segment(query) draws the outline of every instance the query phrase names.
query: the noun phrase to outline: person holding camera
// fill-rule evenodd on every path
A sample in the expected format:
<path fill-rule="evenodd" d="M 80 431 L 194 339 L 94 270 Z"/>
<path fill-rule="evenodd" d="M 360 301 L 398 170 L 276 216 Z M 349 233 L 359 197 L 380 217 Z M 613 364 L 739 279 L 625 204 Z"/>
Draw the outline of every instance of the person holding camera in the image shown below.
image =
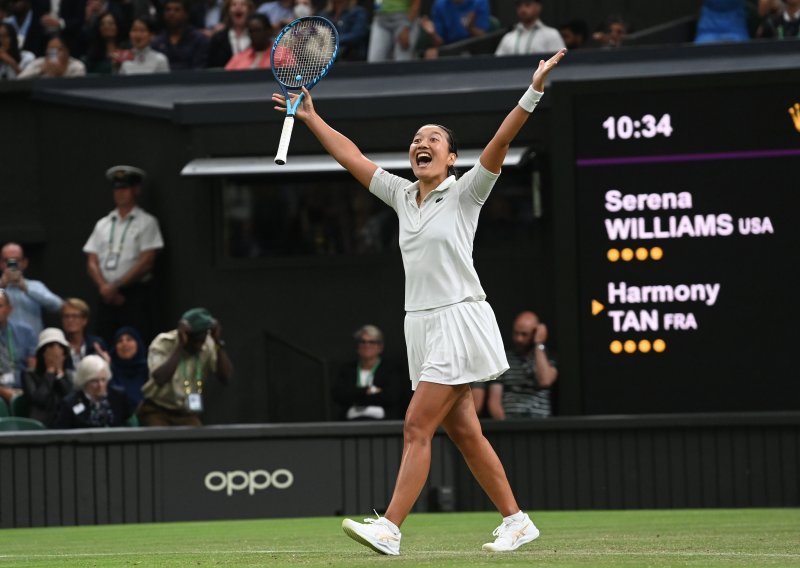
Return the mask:
<path fill-rule="evenodd" d="M 61 298 L 49 290 L 45 284 L 37 280 L 26 279 L 24 273 L 29 264 L 21 244 L 11 242 L 4 245 L 0 251 L 0 269 L 2 273 L 0 277 L 0 288 L 4 288 L 14 307 L 10 320 L 14 323 L 24 324 L 31 328 L 34 334 L 38 335 L 43 328 L 42 310 L 52 313 L 60 312 L 63 302 Z"/>
<path fill-rule="evenodd" d="M 45 57 L 40 57 L 32 61 L 17 77 L 17 79 L 25 79 L 37 77 L 74 77 L 86 75 L 86 67 L 82 62 L 70 56 L 69 48 L 60 36 L 54 35 L 48 41 Z"/>
<path fill-rule="evenodd" d="M 204 387 L 209 377 L 213 375 L 225 385 L 233 376 L 233 367 L 225 348 L 220 323 L 204 308 L 197 307 L 189 310 L 183 314 L 174 330 L 159 334 L 149 347 L 148 356 L 149 379 L 142 388 L 144 399 L 138 410 L 139 423 L 143 426 L 202 426 L 200 415 L 205 408 Z"/>
<path fill-rule="evenodd" d="M 22 393 L 22 385 L 21 376 L 26 369 L 34 367 L 35 363 L 34 357 L 37 345 L 37 336 L 26 324 L 15 324 L 10 321 L 10 316 L 13 312 L 11 301 L 6 290 L 0 287 L 0 397 L 9 402 L 16 396 Z"/>
<path fill-rule="evenodd" d="M 509 419 L 544 418 L 551 416 L 551 388 L 558 376 L 554 360 L 550 357 L 545 343 L 548 336 L 547 328 L 533 311 L 523 311 L 516 317 L 512 330 L 512 349 L 506 351 L 509 368 L 499 379 L 488 386 L 487 405 L 491 418 L 502 420 Z"/>

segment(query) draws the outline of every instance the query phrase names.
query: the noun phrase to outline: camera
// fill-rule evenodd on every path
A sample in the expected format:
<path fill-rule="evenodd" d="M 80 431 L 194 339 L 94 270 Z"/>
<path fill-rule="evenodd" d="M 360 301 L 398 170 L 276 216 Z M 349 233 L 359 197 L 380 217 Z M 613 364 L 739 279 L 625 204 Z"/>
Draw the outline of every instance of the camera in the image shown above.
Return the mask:
<path fill-rule="evenodd" d="M 12 269 L 17 270 L 19 269 L 18 259 L 14 258 L 12 258 L 6 260 L 6 266 L 8 269 Z"/>

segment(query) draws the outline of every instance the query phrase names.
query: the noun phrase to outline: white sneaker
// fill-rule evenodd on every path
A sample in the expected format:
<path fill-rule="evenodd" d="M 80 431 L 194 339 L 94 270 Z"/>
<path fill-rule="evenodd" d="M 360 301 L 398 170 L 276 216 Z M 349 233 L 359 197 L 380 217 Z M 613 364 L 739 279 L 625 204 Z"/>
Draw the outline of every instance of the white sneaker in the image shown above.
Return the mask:
<path fill-rule="evenodd" d="M 493 531 L 493 535 L 497 537 L 493 543 L 487 543 L 482 546 L 482 550 L 493 552 L 500 552 L 513 551 L 521 546 L 534 540 L 539 537 L 540 532 L 526 513 L 522 521 L 505 521 Z"/>
<path fill-rule="evenodd" d="M 364 523 L 359 523 L 349 519 L 344 519 L 342 523 L 342 527 L 344 531 L 349 537 L 381 554 L 390 555 L 400 555 L 400 547 L 401 533 L 395 531 L 384 517 L 380 517 L 376 519 L 366 518 Z"/>

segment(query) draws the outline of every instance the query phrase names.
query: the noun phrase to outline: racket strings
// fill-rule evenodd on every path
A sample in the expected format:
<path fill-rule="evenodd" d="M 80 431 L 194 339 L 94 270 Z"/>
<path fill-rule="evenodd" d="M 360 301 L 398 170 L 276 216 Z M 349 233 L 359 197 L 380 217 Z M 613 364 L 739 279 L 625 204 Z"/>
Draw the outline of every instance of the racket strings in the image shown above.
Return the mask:
<path fill-rule="evenodd" d="M 275 48 L 273 71 L 280 82 L 290 88 L 298 88 L 309 83 L 321 75 L 332 59 L 336 48 L 335 32 L 330 26 L 316 20 L 299 23 L 282 36 Z"/>

